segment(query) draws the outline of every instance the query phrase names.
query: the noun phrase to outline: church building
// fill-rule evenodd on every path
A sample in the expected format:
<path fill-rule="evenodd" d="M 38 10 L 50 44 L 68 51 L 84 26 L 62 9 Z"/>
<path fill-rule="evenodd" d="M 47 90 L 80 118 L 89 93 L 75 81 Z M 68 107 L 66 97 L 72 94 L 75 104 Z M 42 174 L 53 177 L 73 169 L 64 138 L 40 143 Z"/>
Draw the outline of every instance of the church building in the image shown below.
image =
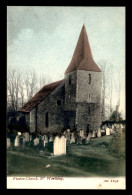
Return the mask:
<path fill-rule="evenodd" d="M 32 133 L 37 132 L 41 134 L 48 132 L 54 132 L 54 131 L 70 129 L 72 131 L 83 130 L 87 133 L 90 131 L 97 131 L 101 124 L 101 110 L 102 112 L 101 99 L 102 75 L 101 70 L 94 61 L 91 50 L 87 35 L 85 26 L 83 25 L 72 59 L 64 74 L 64 79 L 55 82 L 44 86 L 20 109 L 20 114 L 25 116 L 26 121 L 29 127 L 29 132 Z"/>

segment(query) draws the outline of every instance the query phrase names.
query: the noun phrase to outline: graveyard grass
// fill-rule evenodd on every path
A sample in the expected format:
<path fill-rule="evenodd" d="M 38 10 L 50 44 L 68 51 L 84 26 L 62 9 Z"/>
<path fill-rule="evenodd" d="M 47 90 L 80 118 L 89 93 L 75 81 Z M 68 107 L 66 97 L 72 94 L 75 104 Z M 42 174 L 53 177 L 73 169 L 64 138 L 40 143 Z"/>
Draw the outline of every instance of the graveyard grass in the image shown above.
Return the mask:
<path fill-rule="evenodd" d="M 98 177 L 103 176 L 107 177 L 112 176 L 125 176 L 125 133 L 120 134 L 116 135 L 105 136 L 98 138 L 91 139 L 90 143 L 86 145 L 82 145 L 72 144 L 67 145 L 67 153 L 68 154 L 56 157 L 50 154 L 48 150 L 37 147 L 25 146 L 24 148 L 11 146 L 7 151 L 7 176 L 51 176 L 56 177 L 54 176 L 67 177 Z M 49 163 L 50 167 L 46 167 Z"/>

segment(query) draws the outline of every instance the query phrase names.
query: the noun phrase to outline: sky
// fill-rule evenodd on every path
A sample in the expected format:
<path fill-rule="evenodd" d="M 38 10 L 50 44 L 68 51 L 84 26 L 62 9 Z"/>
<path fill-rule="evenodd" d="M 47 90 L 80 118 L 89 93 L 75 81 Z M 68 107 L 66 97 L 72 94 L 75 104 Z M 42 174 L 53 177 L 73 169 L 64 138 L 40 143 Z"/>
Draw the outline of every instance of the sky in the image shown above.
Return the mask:
<path fill-rule="evenodd" d="M 52 6 L 54 7 L 40 6 L 8 6 L 7 9 L 7 69 L 14 68 L 21 71 L 22 70 L 30 69 L 34 68 L 36 72 L 52 77 L 53 82 L 64 78 L 64 73 L 70 62 L 83 24 L 85 25 L 94 60 L 97 63 L 102 60 L 106 60 L 108 63 L 113 65 L 115 72 L 121 71 L 123 72 L 122 77 L 121 104 L 120 108 L 125 114 L 125 7 L 62 7 Z M 114 101 L 117 101 L 116 97 Z"/>

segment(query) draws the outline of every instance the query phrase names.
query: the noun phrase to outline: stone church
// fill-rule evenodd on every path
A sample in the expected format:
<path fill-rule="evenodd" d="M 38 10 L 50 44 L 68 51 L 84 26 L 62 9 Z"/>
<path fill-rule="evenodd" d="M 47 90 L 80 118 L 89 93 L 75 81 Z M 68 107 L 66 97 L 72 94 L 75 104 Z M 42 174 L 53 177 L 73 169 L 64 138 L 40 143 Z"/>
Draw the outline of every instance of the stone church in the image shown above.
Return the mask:
<path fill-rule="evenodd" d="M 37 132 L 41 134 L 48 132 L 52 132 L 60 130 L 65 131 L 63 130 L 69 129 L 72 131 L 83 130 L 87 133 L 90 131 L 97 131 L 101 124 L 101 113 L 102 109 L 101 104 L 101 98 L 102 76 L 101 70 L 94 61 L 91 50 L 87 35 L 85 26 L 83 25 L 72 59 L 64 74 L 64 79 L 55 82 L 50 84 L 46 85 L 39 90 L 19 111 L 20 115 L 24 115 L 28 126 L 29 126 L 29 132 L 32 133 Z"/>

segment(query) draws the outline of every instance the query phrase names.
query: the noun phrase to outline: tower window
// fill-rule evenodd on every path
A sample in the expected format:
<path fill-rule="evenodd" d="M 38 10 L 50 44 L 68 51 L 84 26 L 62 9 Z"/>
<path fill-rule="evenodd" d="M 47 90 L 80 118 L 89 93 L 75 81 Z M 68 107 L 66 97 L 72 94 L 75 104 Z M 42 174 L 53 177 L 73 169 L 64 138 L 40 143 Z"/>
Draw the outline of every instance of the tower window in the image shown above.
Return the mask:
<path fill-rule="evenodd" d="M 88 107 L 88 114 L 90 114 L 91 110 L 90 111 L 90 107 Z"/>
<path fill-rule="evenodd" d="M 49 120 L 48 111 L 45 116 L 45 127 L 48 127 L 49 125 Z"/>
<path fill-rule="evenodd" d="M 89 94 L 88 97 L 88 101 L 91 102 L 91 94 Z"/>
<path fill-rule="evenodd" d="M 57 105 L 61 105 L 61 100 L 57 100 Z"/>
<path fill-rule="evenodd" d="M 88 83 L 91 84 L 91 74 L 89 74 Z"/>
<path fill-rule="evenodd" d="M 69 85 L 71 85 L 71 75 L 69 75 Z"/>

